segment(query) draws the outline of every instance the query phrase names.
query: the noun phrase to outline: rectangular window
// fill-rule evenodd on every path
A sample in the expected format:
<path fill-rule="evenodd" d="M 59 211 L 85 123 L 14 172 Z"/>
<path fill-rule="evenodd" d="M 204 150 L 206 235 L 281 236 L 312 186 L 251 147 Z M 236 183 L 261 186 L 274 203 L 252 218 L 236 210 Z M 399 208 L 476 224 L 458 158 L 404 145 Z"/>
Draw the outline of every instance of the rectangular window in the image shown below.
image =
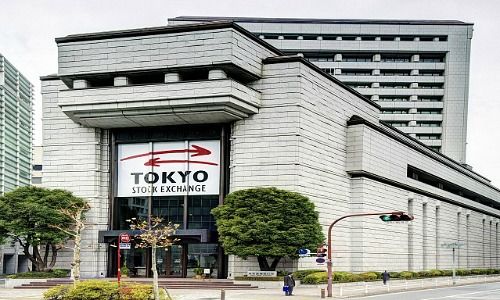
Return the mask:
<path fill-rule="evenodd" d="M 38 164 L 37 165 L 33 165 L 33 170 L 36 171 L 41 171 L 42 169 L 42 165 Z"/>

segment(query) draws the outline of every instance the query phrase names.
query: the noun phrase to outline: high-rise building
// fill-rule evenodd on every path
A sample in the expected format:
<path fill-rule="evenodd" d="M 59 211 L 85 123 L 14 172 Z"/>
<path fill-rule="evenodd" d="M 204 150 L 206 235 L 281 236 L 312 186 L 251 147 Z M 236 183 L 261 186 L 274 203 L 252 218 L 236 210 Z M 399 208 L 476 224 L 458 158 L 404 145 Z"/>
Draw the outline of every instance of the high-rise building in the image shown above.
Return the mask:
<path fill-rule="evenodd" d="M 25 185 L 29 185 L 31 181 L 32 123 L 33 85 L 3 56 L 0 53 L 0 194 L 7 192 L 19 186 Z"/>
<path fill-rule="evenodd" d="M 225 20 L 234 21 L 267 42 L 288 54 L 299 54 L 325 71 L 381 106 L 381 119 L 437 151 L 442 152 L 461 163 L 465 163 L 470 54 L 473 24 L 452 20 L 350 20 L 316 19 L 250 18 L 216 17 L 188 17 L 169 18 L 169 24 L 179 24 Z"/>

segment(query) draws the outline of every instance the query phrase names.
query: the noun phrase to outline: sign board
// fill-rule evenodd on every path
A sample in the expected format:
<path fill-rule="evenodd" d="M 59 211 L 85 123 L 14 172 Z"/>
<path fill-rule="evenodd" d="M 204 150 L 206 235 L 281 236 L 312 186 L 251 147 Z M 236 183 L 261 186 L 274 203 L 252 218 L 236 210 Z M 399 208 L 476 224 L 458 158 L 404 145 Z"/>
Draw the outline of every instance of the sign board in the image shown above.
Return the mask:
<path fill-rule="evenodd" d="M 316 258 L 316 263 L 319 265 L 321 265 L 325 264 L 326 261 L 325 258 L 321 257 L 317 257 L 319 258 Z"/>
<path fill-rule="evenodd" d="M 119 236 L 120 240 L 120 242 L 125 243 L 129 243 L 131 239 L 129 234 L 125 233 L 121 233 Z"/>
<path fill-rule="evenodd" d="M 276 277 L 277 275 L 277 271 L 247 271 L 247 276 L 252 277 Z"/>
<path fill-rule="evenodd" d="M 303 248 L 298 250 L 299 257 L 305 257 L 310 256 L 311 252 L 309 249 Z"/>
<path fill-rule="evenodd" d="M 120 243 L 120 249 L 123 250 L 131 249 L 131 243 Z"/>
<path fill-rule="evenodd" d="M 204 274 L 206 275 L 210 275 L 211 271 L 210 273 L 210 269 L 205 268 L 204 270 Z"/>
<path fill-rule="evenodd" d="M 158 142 L 126 144 L 118 144 L 118 178 L 117 197 L 125 197 L 156 196 L 191 195 L 219 195 L 220 163 L 220 140 L 209 140 L 207 141 L 192 141 Z"/>
<path fill-rule="evenodd" d="M 453 248 L 458 249 L 462 247 L 463 245 L 464 247 L 464 243 L 456 242 L 452 243 L 443 243 L 442 242 L 441 247 L 446 248 L 451 248 L 449 249 Z"/>

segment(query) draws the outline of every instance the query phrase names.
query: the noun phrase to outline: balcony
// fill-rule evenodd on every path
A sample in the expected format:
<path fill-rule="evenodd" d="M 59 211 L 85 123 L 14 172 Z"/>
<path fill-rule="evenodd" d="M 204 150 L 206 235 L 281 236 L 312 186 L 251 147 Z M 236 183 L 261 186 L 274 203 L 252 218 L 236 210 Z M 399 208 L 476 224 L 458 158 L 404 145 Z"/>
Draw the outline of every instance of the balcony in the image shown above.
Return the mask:
<path fill-rule="evenodd" d="M 147 126 L 157 126 L 208 123 L 224 123 L 242 119 L 258 112 L 260 105 L 260 93 L 231 79 L 212 80 L 181 82 L 162 84 L 126 86 L 119 86 L 100 88 L 74 89 L 60 91 L 58 104 L 66 115 L 74 121 L 87 127 L 110 128 Z"/>

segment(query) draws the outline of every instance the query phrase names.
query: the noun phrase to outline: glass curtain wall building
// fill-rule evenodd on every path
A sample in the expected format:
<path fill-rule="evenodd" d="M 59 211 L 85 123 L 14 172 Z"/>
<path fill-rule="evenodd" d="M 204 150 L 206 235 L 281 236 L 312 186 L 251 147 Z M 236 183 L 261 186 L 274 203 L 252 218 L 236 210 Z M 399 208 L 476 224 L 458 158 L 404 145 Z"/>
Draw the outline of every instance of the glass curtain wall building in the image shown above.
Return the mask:
<path fill-rule="evenodd" d="M 19 186 L 31 184 L 32 125 L 33 85 L 3 56 L 0 53 L 0 160 L 0 194 L 7 192 Z"/>

